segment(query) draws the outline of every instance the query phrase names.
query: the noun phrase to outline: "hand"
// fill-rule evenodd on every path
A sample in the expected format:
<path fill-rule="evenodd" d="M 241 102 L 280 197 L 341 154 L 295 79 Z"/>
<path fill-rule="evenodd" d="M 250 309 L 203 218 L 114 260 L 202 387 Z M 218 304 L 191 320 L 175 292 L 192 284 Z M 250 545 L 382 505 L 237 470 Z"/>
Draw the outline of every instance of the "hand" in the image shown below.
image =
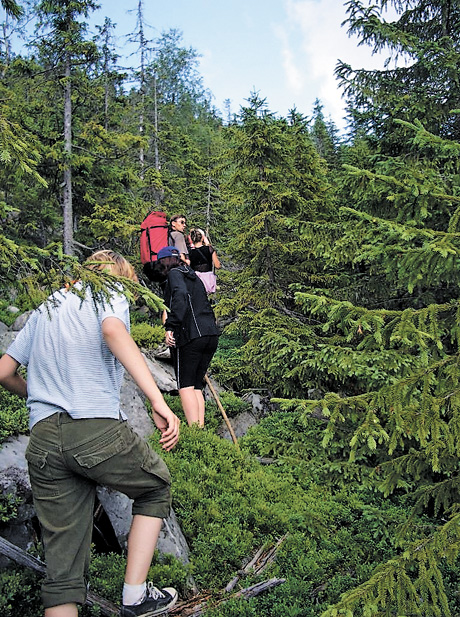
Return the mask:
<path fill-rule="evenodd" d="M 168 347 L 175 347 L 175 340 L 174 333 L 171 331 L 166 331 L 165 334 L 165 342 Z"/>
<path fill-rule="evenodd" d="M 180 420 L 167 406 L 167 410 L 163 409 L 162 410 L 161 414 L 153 410 L 153 418 L 156 425 L 162 435 L 159 441 L 163 449 L 170 451 L 177 443 L 179 439 L 180 427 Z"/>

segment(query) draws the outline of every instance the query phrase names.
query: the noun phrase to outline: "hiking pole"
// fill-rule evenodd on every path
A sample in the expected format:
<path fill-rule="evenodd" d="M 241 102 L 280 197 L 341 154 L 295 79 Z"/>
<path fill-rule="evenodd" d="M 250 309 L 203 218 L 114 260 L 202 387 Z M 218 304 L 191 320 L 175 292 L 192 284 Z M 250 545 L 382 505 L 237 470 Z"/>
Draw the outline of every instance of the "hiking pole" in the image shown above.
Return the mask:
<path fill-rule="evenodd" d="M 232 439 L 238 450 L 240 449 L 234 432 L 227 415 L 215 390 L 211 383 L 207 374 L 205 376 L 205 381 L 213 396 L 219 409 L 220 410 L 229 430 Z"/>

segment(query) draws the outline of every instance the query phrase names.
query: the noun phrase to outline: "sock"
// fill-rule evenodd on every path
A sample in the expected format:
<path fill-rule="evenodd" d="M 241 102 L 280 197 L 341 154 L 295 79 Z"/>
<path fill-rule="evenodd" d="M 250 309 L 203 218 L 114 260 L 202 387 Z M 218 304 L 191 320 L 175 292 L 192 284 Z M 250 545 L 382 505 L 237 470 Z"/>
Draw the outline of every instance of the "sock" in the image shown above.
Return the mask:
<path fill-rule="evenodd" d="M 143 600 L 146 590 L 146 581 L 142 584 L 138 585 L 130 585 L 124 582 L 123 591 L 123 605 L 133 605 L 140 604 Z"/>

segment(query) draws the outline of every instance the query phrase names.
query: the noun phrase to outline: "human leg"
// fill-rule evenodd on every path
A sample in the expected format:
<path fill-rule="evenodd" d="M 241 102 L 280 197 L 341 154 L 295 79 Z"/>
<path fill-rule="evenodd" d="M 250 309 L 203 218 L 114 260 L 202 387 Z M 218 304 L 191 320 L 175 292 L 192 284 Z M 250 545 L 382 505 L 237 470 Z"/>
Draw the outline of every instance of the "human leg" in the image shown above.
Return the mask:
<path fill-rule="evenodd" d="M 139 585 L 145 582 L 147 577 L 160 531 L 163 523 L 163 519 L 155 517 L 140 515 L 134 515 L 131 526 L 128 538 L 128 545 L 127 562 L 125 576 L 125 583 L 132 585 Z"/>
<path fill-rule="evenodd" d="M 33 426 L 26 455 L 36 512 L 41 525 L 43 543 L 47 568 L 47 574 L 42 586 L 42 597 L 46 617 L 76 617 L 76 604 L 84 604 L 86 597 L 86 573 L 88 569 L 92 529 L 95 489 L 95 484 L 87 479 L 78 477 L 67 467 L 62 450 L 60 419 L 61 415 L 57 413 Z"/>
<path fill-rule="evenodd" d="M 171 499 L 169 486 L 170 476 L 166 466 L 160 457 L 126 423 L 113 420 L 92 419 L 86 421 L 91 435 L 100 434 L 101 429 L 105 427 L 104 435 L 86 442 L 84 448 L 72 456 L 75 469 L 90 477 L 95 481 L 125 494 L 133 500 L 133 519 L 128 539 L 128 551 L 123 600 L 122 617 L 151 617 L 172 607 L 177 599 L 177 592 L 173 589 L 158 590 L 151 583 L 145 584 L 163 519 L 169 515 Z"/>
<path fill-rule="evenodd" d="M 188 386 L 190 387 L 179 388 L 179 394 L 183 410 L 189 426 L 193 424 L 197 424 L 200 426 L 204 426 L 204 398 L 202 408 L 201 410 L 200 401 L 197 396 L 194 386 Z"/>
<path fill-rule="evenodd" d="M 45 617 L 78 617 L 78 610 L 77 605 L 73 603 L 67 604 L 62 604 L 58 606 L 47 608 L 44 613 Z"/>
<path fill-rule="evenodd" d="M 202 390 L 204 378 L 208 367 L 214 353 L 217 347 L 218 336 L 205 336 L 193 340 L 177 350 L 176 367 L 176 374 L 181 402 L 187 421 L 189 425 L 196 424 L 204 427 L 205 403 Z"/>
<path fill-rule="evenodd" d="M 194 392 L 197 400 L 199 415 L 199 424 L 200 426 L 204 426 L 205 409 L 205 402 L 203 394 L 203 390 L 195 388 Z"/>
<path fill-rule="evenodd" d="M 205 402 L 203 394 L 204 381 L 207 370 L 214 354 L 217 348 L 218 340 L 218 336 L 206 336 L 201 339 L 202 344 L 200 356 L 196 365 L 195 375 L 194 390 L 198 405 L 199 421 L 200 426 L 204 426 L 205 408 Z"/>

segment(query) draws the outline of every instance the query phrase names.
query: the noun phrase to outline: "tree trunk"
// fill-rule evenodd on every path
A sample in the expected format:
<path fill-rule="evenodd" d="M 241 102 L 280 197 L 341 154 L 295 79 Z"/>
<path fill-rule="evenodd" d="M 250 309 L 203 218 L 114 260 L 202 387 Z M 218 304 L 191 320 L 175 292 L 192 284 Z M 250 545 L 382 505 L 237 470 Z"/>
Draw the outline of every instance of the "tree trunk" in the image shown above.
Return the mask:
<path fill-rule="evenodd" d="M 144 123 L 145 101 L 145 59 L 146 41 L 144 36 L 143 23 L 143 7 L 142 0 L 139 0 L 138 5 L 139 42 L 141 55 L 140 78 L 140 90 L 141 98 L 139 120 L 139 133 L 142 138 L 144 134 Z M 142 180 L 144 177 L 144 149 L 142 145 L 139 152 L 140 174 Z"/>
<path fill-rule="evenodd" d="M 70 255 L 74 255 L 73 238 L 73 219 L 72 196 L 72 173 L 71 166 L 72 144 L 72 114 L 71 91 L 71 66 L 70 53 L 66 51 L 65 60 L 65 74 L 64 97 L 64 162 L 63 193 L 63 237 L 64 253 Z"/>

